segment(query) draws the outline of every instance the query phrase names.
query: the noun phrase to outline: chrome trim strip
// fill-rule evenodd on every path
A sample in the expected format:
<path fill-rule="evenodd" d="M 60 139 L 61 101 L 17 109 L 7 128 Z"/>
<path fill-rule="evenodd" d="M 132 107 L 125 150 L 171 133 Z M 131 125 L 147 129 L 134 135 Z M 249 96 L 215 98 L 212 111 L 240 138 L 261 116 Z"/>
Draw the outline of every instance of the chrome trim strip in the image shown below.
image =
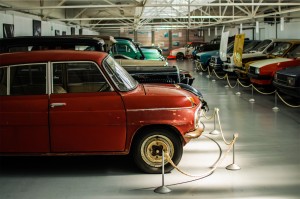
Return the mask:
<path fill-rule="evenodd" d="M 170 111 L 174 110 L 189 109 L 194 108 L 192 107 L 181 107 L 179 108 L 156 108 L 142 109 L 128 109 L 126 110 L 131 112 L 142 111 L 153 111 L 166 110 L 170 110 Z"/>

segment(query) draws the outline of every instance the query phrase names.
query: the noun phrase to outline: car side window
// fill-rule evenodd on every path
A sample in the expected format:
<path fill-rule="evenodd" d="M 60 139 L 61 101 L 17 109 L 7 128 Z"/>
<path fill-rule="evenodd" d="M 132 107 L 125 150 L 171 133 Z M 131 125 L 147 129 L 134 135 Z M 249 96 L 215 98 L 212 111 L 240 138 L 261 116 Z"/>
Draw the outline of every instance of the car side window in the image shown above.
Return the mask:
<path fill-rule="evenodd" d="M 10 67 L 10 95 L 39 95 L 46 94 L 46 64 L 27 64 L 29 65 L 24 65 L 14 66 Z"/>
<path fill-rule="evenodd" d="M 0 96 L 5 95 L 7 95 L 7 77 L 6 79 L 7 75 L 7 68 L 0 68 Z"/>
<path fill-rule="evenodd" d="M 74 62 L 70 63 L 53 63 L 53 93 L 82 93 L 99 92 L 103 92 L 112 91 L 110 86 L 96 64 L 89 62 Z"/>

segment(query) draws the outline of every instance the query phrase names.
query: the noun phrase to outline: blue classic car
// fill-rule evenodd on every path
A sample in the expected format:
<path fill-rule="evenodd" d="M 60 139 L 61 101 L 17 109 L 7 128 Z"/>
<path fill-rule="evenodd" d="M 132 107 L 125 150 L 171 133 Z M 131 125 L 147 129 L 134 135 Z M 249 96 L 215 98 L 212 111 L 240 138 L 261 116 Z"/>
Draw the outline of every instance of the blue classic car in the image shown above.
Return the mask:
<path fill-rule="evenodd" d="M 295 66 L 297 67 L 291 67 L 287 68 L 277 71 L 274 77 L 273 84 L 279 91 L 288 95 L 298 98 L 300 98 L 300 66 Z"/>

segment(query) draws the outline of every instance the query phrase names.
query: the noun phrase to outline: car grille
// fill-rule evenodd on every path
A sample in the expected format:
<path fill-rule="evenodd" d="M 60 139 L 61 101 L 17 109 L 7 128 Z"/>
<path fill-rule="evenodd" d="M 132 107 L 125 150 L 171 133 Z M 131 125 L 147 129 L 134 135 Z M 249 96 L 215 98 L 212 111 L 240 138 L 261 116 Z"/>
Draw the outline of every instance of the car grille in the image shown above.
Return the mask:
<path fill-rule="evenodd" d="M 287 78 L 288 76 L 280 74 L 277 73 L 277 80 L 276 81 L 281 84 L 286 84 L 287 86 Z"/>

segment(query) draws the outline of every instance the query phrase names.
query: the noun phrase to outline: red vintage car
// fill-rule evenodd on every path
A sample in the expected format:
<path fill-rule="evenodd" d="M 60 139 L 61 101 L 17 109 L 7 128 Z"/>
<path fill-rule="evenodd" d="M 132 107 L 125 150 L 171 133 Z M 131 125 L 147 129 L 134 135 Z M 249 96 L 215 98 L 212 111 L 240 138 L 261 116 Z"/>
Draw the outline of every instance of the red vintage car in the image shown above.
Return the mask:
<path fill-rule="evenodd" d="M 123 155 L 131 153 L 138 167 L 148 173 L 161 173 L 162 150 L 169 153 L 175 163 L 179 164 L 183 151 L 183 147 L 190 139 L 199 137 L 203 130 L 200 120 L 202 104 L 201 99 L 196 95 L 173 84 L 166 85 L 158 84 L 140 84 L 129 75 L 110 55 L 100 52 L 76 51 L 36 51 L 0 54 L 0 155 L 99 155 L 104 154 Z M 169 171 L 174 168 L 165 161 L 165 170 Z"/>
<path fill-rule="evenodd" d="M 294 42 L 293 46 L 289 51 L 286 56 L 286 58 L 280 57 L 276 57 L 271 59 L 267 59 L 259 61 L 256 61 L 250 64 L 249 72 L 248 75 L 250 79 L 250 80 L 253 84 L 264 85 L 272 85 L 275 73 L 279 70 L 286 68 L 300 65 L 300 41 Z"/>

